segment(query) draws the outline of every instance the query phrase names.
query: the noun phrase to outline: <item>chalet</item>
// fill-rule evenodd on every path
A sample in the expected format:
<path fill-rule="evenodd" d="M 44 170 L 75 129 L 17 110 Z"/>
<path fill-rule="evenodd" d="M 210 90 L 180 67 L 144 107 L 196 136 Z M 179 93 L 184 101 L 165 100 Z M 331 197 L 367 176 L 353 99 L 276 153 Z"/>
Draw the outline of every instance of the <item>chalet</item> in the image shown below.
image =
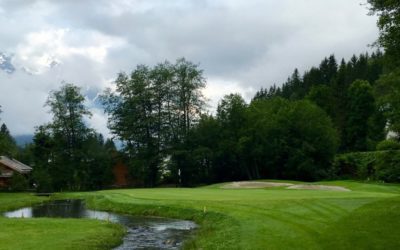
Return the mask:
<path fill-rule="evenodd" d="M 32 170 L 32 168 L 14 159 L 4 156 L 0 156 L 0 188 L 8 187 L 9 183 L 9 181 L 13 175 L 15 173 L 19 173 L 23 175 L 25 175 L 29 174 Z"/>

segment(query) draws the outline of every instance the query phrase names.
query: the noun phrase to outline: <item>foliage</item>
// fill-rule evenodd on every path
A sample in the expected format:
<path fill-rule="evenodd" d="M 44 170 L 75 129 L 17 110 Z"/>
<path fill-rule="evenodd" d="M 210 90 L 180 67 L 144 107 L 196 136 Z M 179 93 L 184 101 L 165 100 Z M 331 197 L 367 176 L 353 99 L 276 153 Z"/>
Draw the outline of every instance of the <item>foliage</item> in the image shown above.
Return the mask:
<path fill-rule="evenodd" d="M 249 157 L 256 159 L 261 167 L 259 171 L 263 172 L 262 178 L 277 178 L 305 180 L 316 180 L 326 176 L 326 171 L 337 149 L 337 136 L 329 118 L 321 109 L 309 102 L 303 101 L 289 102 L 283 99 L 272 99 L 268 101 L 256 101 L 251 104 L 249 111 L 249 124 L 253 124 L 248 131 L 248 137 L 250 141 L 248 144 L 252 149 Z"/>
<path fill-rule="evenodd" d="M 60 90 L 51 92 L 46 103 L 50 110 L 53 116 L 53 122 L 49 125 L 50 129 L 57 141 L 63 144 L 65 152 L 65 156 L 73 160 L 78 154 L 76 151 L 89 131 L 83 121 L 84 116 L 91 116 L 91 114 L 84 105 L 84 97 L 80 92 L 80 88 L 72 84 L 64 84 Z"/>
<path fill-rule="evenodd" d="M 48 193 L 53 191 L 53 186 L 52 179 L 48 171 L 40 167 L 36 166 L 33 171 L 32 177 L 34 182 L 34 187 L 36 188 L 36 192 L 41 193 Z"/>
<path fill-rule="evenodd" d="M 11 135 L 10 132 L 5 124 L 4 123 L 1 125 L 0 132 L 0 155 L 7 155 L 12 157 L 16 155 L 18 153 L 18 149 L 16 143 L 14 139 Z"/>
<path fill-rule="evenodd" d="M 276 97 L 295 100 L 307 99 L 312 101 L 324 110 L 328 114 L 332 121 L 334 126 L 338 132 L 340 140 L 340 151 L 345 152 L 360 150 L 374 150 L 376 143 L 384 139 L 386 120 L 378 106 L 375 102 L 376 98 L 369 87 L 365 88 L 358 85 L 357 80 L 364 80 L 369 82 L 371 86 L 375 86 L 375 82 L 383 72 L 383 54 L 379 51 L 370 54 L 362 54 L 358 57 L 354 55 L 347 63 L 343 58 L 338 65 L 334 54 L 322 60 L 319 67 L 313 67 L 301 76 L 296 68 L 294 72 L 281 87 L 272 86 L 269 90 L 262 89 L 256 93 L 254 100 L 259 99 L 270 99 Z M 354 100 L 362 98 L 368 102 L 364 103 L 360 100 Z M 357 109 L 363 109 L 363 112 L 357 114 Z M 361 90 L 357 90 L 360 86 Z"/>
<path fill-rule="evenodd" d="M 372 88 L 368 81 L 357 80 L 351 84 L 348 91 L 349 98 L 347 110 L 348 114 L 348 120 L 347 125 L 345 131 L 347 136 L 346 147 L 352 151 L 363 151 L 367 150 L 368 146 L 368 127 L 366 123 L 371 117 L 373 113 L 375 108 L 374 103 L 374 98 L 372 92 Z"/>
<path fill-rule="evenodd" d="M 375 14 L 379 16 L 377 24 L 380 32 L 379 37 L 377 43 L 385 49 L 387 55 L 390 60 L 391 67 L 396 66 L 400 66 L 400 2 L 396 0 L 367 0 L 370 5 L 371 14 Z"/>
<path fill-rule="evenodd" d="M 313 102 L 321 108 L 328 114 L 332 117 L 333 117 L 334 113 L 334 104 L 335 100 L 333 95 L 333 91 L 330 86 L 324 85 L 314 85 L 316 86 L 312 86 L 309 92 L 305 98 Z"/>
<path fill-rule="evenodd" d="M 33 140 L 33 144 L 30 149 L 34 168 L 34 180 L 38 186 L 38 191 L 53 190 L 74 190 L 97 189 L 104 188 L 111 184 L 112 180 L 113 153 L 115 146 L 108 147 L 109 142 L 105 143 L 102 135 L 98 134 L 84 124 L 84 118 L 91 115 L 84 103 L 84 97 L 80 92 L 80 88 L 71 84 L 64 84 L 59 90 L 51 92 L 46 103 L 50 108 L 53 118 L 51 123 L 37 127 Z"/>
<path fill-rule="evenodd" d="M 325 177 L 329 166 L 337 148 L 337 134 L 325 112 L 315 105 L 307 101 L 290 101 L 280 98 L 275 98 L 267 100 L 255 100 L 248 106 L 238 94 L 232 94 L 224 97 L 218 107 L 216 117 L 208 116 L 203 116 L 198 125 L 193 128 L 185 143 L 185 150 L 180 151 L 179 160 L 180 166 L 184 166 L 191 171 L 191 182 L 216 182 L 245 179 L 278 178 L 305 180 L 317 180 Z M 182 180 L 186 178 L 186 172 L 182 172 Z"/>
<path fill-rule="evenodd" d="M 376 91 L 379 97 L 378 102 L 383 113 L 388 121 L 388 129 L 394 132 L 399 136 L 400 134 L 400 68 L 389 73 L 384 75 L 378 80 L 378 84 L 376 87 Z"/>
<path fill-rule="evenodd" d="M 400 150 L 400 143 L 398 141 L 391 139 L 387 139 L 382 141 L 377 145 L 376 150 L 380 151 L 385 150 Z"/>
<path fill-rule="evenodd" d="M 342 154 L 336 155 L 334 161 L 332 165 L 331 178 L 334 179 L 340 178 L 345 179 L 357 179 L 361 180 L 374 179 L 375 172 L 374 167 L 376 161 L 377 155 L 376 157 L 377 152 L 359 152 L 357 153 L 352 153 Z"/>
<path fill-rule="evenodd" d="M 378 155 L 375 168 L 376 172 L 376 178 L 383 181 L 388 182 L 395 182 L 399 183 L 400 181 L 400 151 L 386 151 Z"/>
<path fill-rule="evenodd" d="M 108 122 L 109 127 L 113 134 L 124 143 L 124 149 L 131 160 L 135 164 L 133 172 L 137 175 L 136 177 L 144 180 L 146 186 L 153 186 L 157 184 L 160 176 L 161 166 L 165 158 L 169 155 L 174 154 L 174 149 L 179 150 L 179 145 L 187 135 L 191 127 L 195 125 L 203 109 L 204 101 L 201 90 L 204 86 L 204 79 L 197 65 L 183 59 L 178 59 L 175 64 L 166 62 L 151 68 L 140 64 L 129 76 L 121 72 L 116 81 L 116 90 L 113 94 L 109 89 L 102 97 L 106 112 L 110 115 Z"/>
<path fill-rule="evenodd" d="M 387 150 L 385 151 L 363 152 L 336 155 L 333 167 L 333 173 L 332 178 L 345 178 L 365 180 L 373 180 L 389 182 L 400 182 L 400 150 Z"/>
<path fill-rule="evenodd" d="M 15 192 L 25 191 L 27 190 L 29 185 L 28 181 L 25 176 L 22 175 L 16 172 L 14 172 L 11 178 L 10 183 L 10 187 L 11 191 L 17 191 Z"/>

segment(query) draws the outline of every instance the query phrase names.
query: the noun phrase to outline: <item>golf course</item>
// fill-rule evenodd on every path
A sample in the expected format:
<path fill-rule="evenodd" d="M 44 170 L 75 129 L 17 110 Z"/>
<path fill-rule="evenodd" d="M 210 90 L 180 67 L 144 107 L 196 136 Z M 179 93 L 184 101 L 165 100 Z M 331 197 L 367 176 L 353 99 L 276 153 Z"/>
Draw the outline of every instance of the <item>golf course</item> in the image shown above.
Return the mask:
<path fill-rule="evenodd" d="M 196 188 L 121 189 L 94 192 L 56 193 L 49 198 L 37 197 L 27 193 L 0 193 L 0 211 L 3 212 L 45 201 L 49 199 L 83 198 L 91 209 L 134 215 L 168 217 L 195 221 L 199 226 L 192 237 L 184 243 L 184 249 L 399 249 L 400 245 L 398 238 L 400 231 L 400 185 L 367 183 L 348 181 L 337 181 L 310 183 L 287 181 L 272 181 L 268 181 L 225 183 Z M 124 227 L 109 222 L 87 219 L 15 218 L 5 218 L 1 215 L 0 249 L 77 249 L 110 249 L 120 244 L 124 233 Z"/>

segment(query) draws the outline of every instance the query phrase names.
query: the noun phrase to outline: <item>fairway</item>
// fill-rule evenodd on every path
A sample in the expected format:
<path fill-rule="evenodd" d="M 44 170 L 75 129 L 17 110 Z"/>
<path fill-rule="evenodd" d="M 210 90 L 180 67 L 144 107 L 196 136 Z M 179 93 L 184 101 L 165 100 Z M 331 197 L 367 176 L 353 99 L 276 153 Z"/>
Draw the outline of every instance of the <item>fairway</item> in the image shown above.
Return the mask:
<path fill-rule="evenodd" d="M 201 226 L 196 239 L 187 244 L 187 248 L 218 249 L 280 249 L 284 248 L 295 249 L 344 249 L 348 248 L 363 249 L 367 246 L 374 249 L 385 249 L 399 247 L 397 236 L 400 232 L 400 185 L 387 185 L 367 184 L 352 182 L 329 182 L 318 184 L 344 186 L 352 191 L 348 192 L 317 190 L 292 190 L 281 187 L 254 189 L 224 189 L 219 185 L 200 188 L 186 189 L 181 188 L 113 190 L 78 194 L 87 198 L 91 201 L 90 205 L 97 209 L 105 209 L 128 213 L 165 216 L 196 220 Z"/>
<path fill-rule="evenodd" d="M 185 248 L 192 249 L 363 249 L 398 249 L 400 245 L 398 238 L 400 231 L 400 185 L 370 184 L 343 181 L 318 183 L 319 184 L 344 187 L 351 190 L 346 192 L 319 190 L 298 190 L 281 187 L 246 189 L 224 189 L 222 184 L 193 189 L 185 188 L 127 189 L 79 193 L 61 193 L 55 198 L 85 198 L 91 208 L 99 210 L 108 210 L 122 213 L 171 217 L 194 220 L 200 225 L 194 238 L 186 243 Z M 104 237 L 111 231 L 115 237 L 121 237 L 120 229 L 107 223 L 87 220 L 16 219 L 0 218 L 1 227 L 0 238 L 2 242 L 7 242 L 9 247 L 1 243 L 0 249 L 35 249 L 31 246 L 33 241 L 42 247 L 37 249 L 52 249 L 48 246 L 60 246 L 59 249 L 108 249 L 118 243 L 118 239 L 102 246 L 106 241 L 94 236 L 97 232 Z M 23 238 L 18 240 L 17 245 L 13 245 L 15 232 L 30 228 L 30 233 L 25 234 Z M 54 228 L 51 237 L 39 237 L 44 225 Z M 19 200 L 18 194 L 1 194 L 0 200 L 10 202 L 13 195 Z M 75 238 L 86 237 L 94 241 L 81 242 Z M 66 247 L 62 247 L 62 242 L 70 238 L 72 239 Z M 35 223 L 38 229 L 35 234 Z M 7 202 L 2 202 L 3 208 Z"/>

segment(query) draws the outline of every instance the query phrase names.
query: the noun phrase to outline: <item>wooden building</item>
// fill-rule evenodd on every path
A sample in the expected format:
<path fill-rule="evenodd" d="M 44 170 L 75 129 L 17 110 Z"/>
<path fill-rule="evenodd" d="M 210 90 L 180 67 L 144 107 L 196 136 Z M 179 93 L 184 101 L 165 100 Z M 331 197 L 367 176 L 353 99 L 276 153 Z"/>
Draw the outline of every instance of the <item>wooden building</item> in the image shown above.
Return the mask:
<path fill-rule="evenodd" d="M 18 173 L 24 175 L 25 175 L 29 174 L 32 170 L 32 168 L 14 159 L 4 156 L 0 156 L 0 188 L 5 188 L 9 186 L 11 177 L 12 177 L 14 173 Z"/>
<path fill-rule="evenodd" d="M 114 182 L 113 186 L 118 188 L 125 187 L 129 186 L 129 174 L 127 165 L 121 160 L 119 159 L 114 166 L 113 169 L 114 178 Z"/>

